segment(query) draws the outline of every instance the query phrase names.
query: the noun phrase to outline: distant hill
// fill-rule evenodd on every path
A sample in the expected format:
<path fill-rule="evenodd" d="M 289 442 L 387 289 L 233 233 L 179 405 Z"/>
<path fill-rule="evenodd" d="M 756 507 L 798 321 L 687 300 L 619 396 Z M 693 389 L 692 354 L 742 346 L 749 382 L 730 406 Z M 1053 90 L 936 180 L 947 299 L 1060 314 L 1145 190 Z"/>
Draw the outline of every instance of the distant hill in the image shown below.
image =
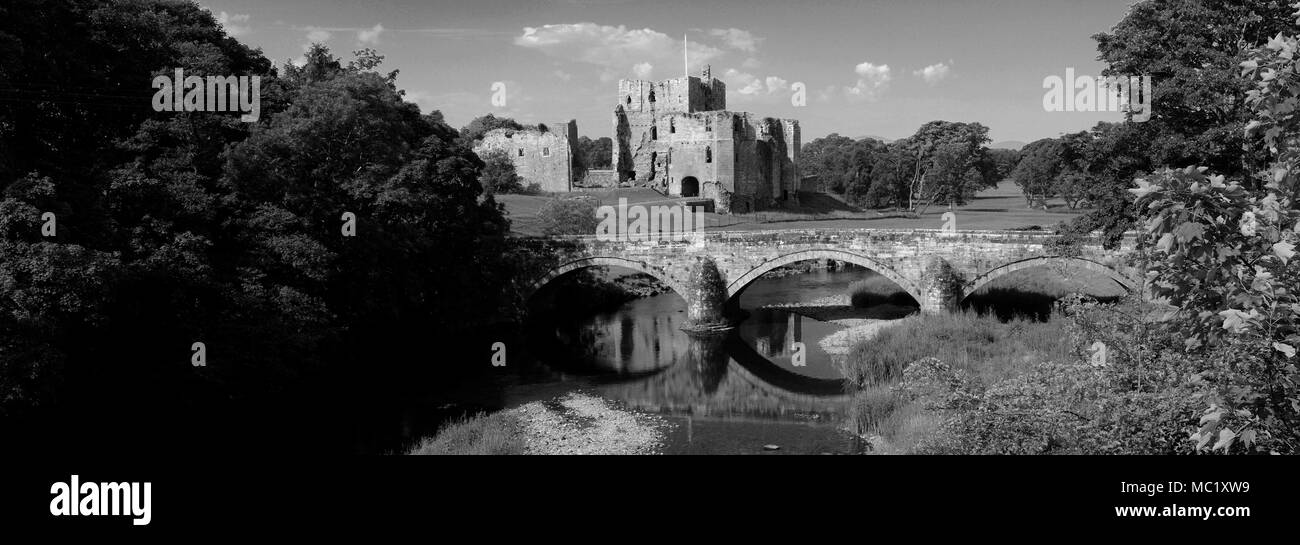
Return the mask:
<path fill-rule="evenodd" d="M 1019 150 L 1027 144 L 1023 142 L 1011 140 L 1013 141 L 1002 141 L 991 144 L 987 147 L 995 149 L 1004 149 Z"/>
<path fill-rule="evenodd" d="M 859 141 L 867 139 L 873 139 L 887 144 L 893 141 L 892 139 L 888 139 L 883 137 L 872 135 L 865 135 L 863 136 L 859 136 L 854 138 L 855 141 Z"/>

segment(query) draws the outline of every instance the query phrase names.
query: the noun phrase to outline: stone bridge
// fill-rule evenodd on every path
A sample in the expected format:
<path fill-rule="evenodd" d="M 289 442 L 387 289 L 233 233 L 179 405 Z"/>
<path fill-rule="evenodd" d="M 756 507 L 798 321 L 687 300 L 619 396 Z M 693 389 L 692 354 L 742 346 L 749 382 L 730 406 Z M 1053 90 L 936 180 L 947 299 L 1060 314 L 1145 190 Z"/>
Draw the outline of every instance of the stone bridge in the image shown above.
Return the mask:
<path fill-rule="evenodd" d="M 748 285 L 771 270 L 802 261 L 831 259 L 855 264 L 872 270 L 893 281 L 916 300 L 923 312 L 939 312 L 959 308 L 965 298 L 999 277 L 1024 269 L 1045 266 L 1065 267 L 1081 273 L 1108 277 L 1130 292 L 1142 284 L 1132 236 L 1128 234 L 1115 249 L 1104 249 L 1099 238 L 1087 239 L 1065 251 L 1052 244 L 1058 236 L 1043 232 L 837 229 L 759 231 L 709 231 L 687 234 L 679 240 L 616 241 L 589 236 L 537 237 L 527 241 L 554 259 L 536 269 L 527 295 L 556 278 L 574 270 L 595 266 L 617 266 L 648 274 L 666 284 L 687 302 L 689 323 L 698 327 L 721 323 Z"/>

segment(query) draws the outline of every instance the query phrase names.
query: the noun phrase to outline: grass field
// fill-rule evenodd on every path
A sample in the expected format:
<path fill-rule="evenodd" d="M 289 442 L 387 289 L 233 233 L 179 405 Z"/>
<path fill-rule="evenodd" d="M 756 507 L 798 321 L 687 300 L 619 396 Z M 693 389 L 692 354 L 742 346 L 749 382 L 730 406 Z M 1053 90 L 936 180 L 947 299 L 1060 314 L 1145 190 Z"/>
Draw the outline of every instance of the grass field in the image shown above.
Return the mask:
<path fill-rule="evenodd" d="M 933 206 L 921 217 L 906 217 L 898 212 L 858 209 L 830 195 L 815 193 L 801 193 L 801 204 L 785 209 L 733 215 L 705 214 L 706 230 L 740 230 L 846 228 L 907 229 L 916 228 L 937 229 L 944 225 L 943 215 L 949 208 L 942 206 Z M 996 188 L 980 192 L 968 205 L 954 208 L 957 230 L 998 230 L 1040 227 L 1045 230 L 1052 230 L 1061 222 L 1070 220 L 1081 211 L 1068 209 L 1061 200 L 1048 201 L 1049 209 L 1027 208 L 1019 188 L 1007 179 Z M 540 235 L 540 223 L 537 218 L 538 209 L 553 195 L 498 195 L 497 200 L 504 204 L 512 222 L 512 232 L 518 235 Z M 617 204 L 619 198 L 627 198 L 629 204 L 673 204 L 687 199 L 670 198 L 648 189 L 626 188 L 622 189 L 577 191 L 565 195 L 589 195 L 602 204 Z"/>

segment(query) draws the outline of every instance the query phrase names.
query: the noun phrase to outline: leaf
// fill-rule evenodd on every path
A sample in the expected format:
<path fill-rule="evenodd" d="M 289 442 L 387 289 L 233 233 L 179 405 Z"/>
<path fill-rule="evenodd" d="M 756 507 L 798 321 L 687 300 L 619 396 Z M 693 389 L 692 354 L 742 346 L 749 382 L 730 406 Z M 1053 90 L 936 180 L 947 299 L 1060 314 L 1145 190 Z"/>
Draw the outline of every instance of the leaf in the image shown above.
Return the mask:
<path fill-rule="evenodd" d="M 1134 181 L 1140 187 L 1127 190 L 1137 198 L 1140 198 L 1154 191 L 1161 189 L 1160 187 L 1152 184 L 1146 180 L 1141 178 L 1139 178 Z"/>
<path fill-rule="evenodd" d="M 1171 233 L 1165 233 L 1156 244 L 1156 249 L 1165 252 L 1170 252 L 1172 246 L 1175 241 L 1175 236 Z"/>
<path fill-rule="evenodd" d="M 1255 440 L 1256 431 L 1254 429 L 1250 429 L 1245 431 L 1240 434 L 1240 438 L 1243 442 L 1248 448 L 1252 446 Z"/>
<path fill-rule="evenodd" d="M 1197 449 L 1203 449 L 1213 437 L 1212 433 L 1204 432 L 1199 432 L 1192 437 L 1197 440 Z"/>
<path fill-rule="evenodd" d="M 1288 358 L 1294 357 L 1296 353 L 1296 349 L 1290 345 L 1278 342 L 1274 342 L 1272 346 L 1275 349 L 1284 354 Z"/>
<path fill-rule="evenodd" d="M 1272 245 L 1273 253 L 1276 255 L 1282 260 L 1284 264 L 1288 263 L 1289 259 L 1295 255 L 1295 245 L 1287 242 L 1279 242 Z"/>
<path fill-rule="evenodd" d="M 1218 315 L 1224 318 L 1223 324 L 1222 328 L 1232 331 L 1234 333 L 1240 333 L 1246 330 L 1247 325 L 1245 320 L 1249 318 L 1249 315 L 1237 309 L 1229 309 L 1224 311 L 1219 312 Z"/>
<path fill-rule="evenodd" d="M 1185 222 L 1175 229 L 1174 233 L 1181 241 L 1186 242 L 1193 241 L 1201 236 L 1205 232 L 1205 227 L 1199 223 L 1189 222 Z"/>
<path fill-rule="evenodd" d="M 1226 429 L 1220 430 L 1219 439 L 1212 448 L 1212 450 L 1224 449 L 1225 451 L 1229 449 L 1232 443 L 1236 438 L 1236 434 L 1232 430 L 1224 428 Z"/>

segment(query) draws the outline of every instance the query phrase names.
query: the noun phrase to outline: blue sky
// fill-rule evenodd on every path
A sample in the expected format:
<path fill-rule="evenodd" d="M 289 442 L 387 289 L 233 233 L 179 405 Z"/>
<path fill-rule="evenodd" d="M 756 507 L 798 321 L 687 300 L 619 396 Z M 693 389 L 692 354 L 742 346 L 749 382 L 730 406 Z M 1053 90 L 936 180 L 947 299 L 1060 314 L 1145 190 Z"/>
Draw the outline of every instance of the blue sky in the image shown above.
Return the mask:
<path fill-rule="evenodd" d="M 1120 113 L 1045 112 L 1043 79 L 1073 67 L 1078 74 L 1099 74 L 1102 68 L 1091 34 L 1107 30 L 1122 18 L 1130 0 L 984 0 L 980 1 L 760 0 L 202 0 L 233 35 L 280 63 L 300 58 L 309 42 L 322 42 L 346 59 L 357 47 L 371 46 L 387 57 L 382 70 L 400 69 L 398 84 L 424 110 L 439 109 L 455 127 L 485 113 L 510 116 L 524 122 L 552 122 L 577 119 L 580 134 L 592 137 L 610 136 L 618 78 L 665 79 L 683 74 L 683 35 L 690 39 L 691 75 L 698 76 L 704 62 L 728 85 L 728 109 L 800 120 L 804 142 L 831 133 L 901 138 L 929 120 L 977 121 L 989 127 L 991 139 L 1029 141 L 1087 128 L 1101 120 L 1121 120 Z M 806 87 L 806 106 L 791 105 L 792 87 L 798 81 Z M 493 83 L 506 83 L 506 105 L 493 107 Z"/>

